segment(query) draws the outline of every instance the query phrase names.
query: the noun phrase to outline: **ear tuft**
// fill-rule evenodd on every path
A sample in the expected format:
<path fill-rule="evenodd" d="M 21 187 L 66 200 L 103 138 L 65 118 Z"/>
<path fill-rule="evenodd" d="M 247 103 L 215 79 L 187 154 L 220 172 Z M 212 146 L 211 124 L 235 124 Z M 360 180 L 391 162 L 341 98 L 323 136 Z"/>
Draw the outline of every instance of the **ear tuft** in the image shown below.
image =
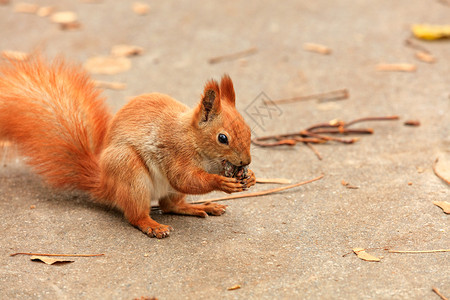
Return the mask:
<path fill-rule="evenodd" d="M 235 106 L 235 93 L 232 81 L 229 75 L 228 74 L 224 74 L 221 80 L 220 87 L 221 97 L 227 101 L 234 106 Z"/>
<path fill-rule="evenodd" d="M 201 106 L 201 111 L 202 115 L 201 119 L 202 123 L 207 121 L 220 112 L 221 105 L 220 104 L 220 98 L 219 85 L 216 80 L 211 80 L 206 83 L 204 90 L 204 93 L 202 97 Z"/>

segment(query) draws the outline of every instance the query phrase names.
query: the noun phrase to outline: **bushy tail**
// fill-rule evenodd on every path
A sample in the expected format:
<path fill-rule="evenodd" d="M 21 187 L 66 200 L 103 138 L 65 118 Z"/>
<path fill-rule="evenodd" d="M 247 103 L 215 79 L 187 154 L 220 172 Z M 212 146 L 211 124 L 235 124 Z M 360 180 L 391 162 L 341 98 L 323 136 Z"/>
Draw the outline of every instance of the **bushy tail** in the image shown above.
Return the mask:
<path fill-rule="evenodd" d="M 104 100 L 85 71 L 80 67 L 67 64 L 62 59 L 49 63 L 37 55 L 26 61 L 17 61 L 1 62 L 0 67 L 0 139 L 6 139 L 17 144 L 20 151 L 23 155 L 29 158 L 27 162 L 31 165 L 54 186 L 68 188 L 75 188 L 87 191 L 91 191 L 98 186 L 100 173 L 99 156 L 103 147 L 104 139 L 111 115 L 105 105 Z"/>

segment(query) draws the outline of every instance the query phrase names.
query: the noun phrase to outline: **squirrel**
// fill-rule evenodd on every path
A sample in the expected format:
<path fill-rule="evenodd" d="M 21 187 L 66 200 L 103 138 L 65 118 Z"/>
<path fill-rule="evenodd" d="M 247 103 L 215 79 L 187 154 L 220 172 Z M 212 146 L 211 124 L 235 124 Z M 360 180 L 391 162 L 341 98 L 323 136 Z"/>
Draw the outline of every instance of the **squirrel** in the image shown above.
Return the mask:
<path fill-rule="evenodd" d="M 251 130 L 235 107 L 235 93 L 232 81 L 226 73 L 219 83 L 213 79 L 207 82 L 198 105 L 193 110 L 167 95 L 158 93 L 143 94 L 132 99 L 113 116 L 106 105 L 105 100 L 86 71 L 81 66 L 69 63 L 61 58 L 50 62 L 38 54 L 24 61 L 10 60 L 0 63 L 0 140 L 7 140 L 17 145 L 20 153 L 28 158 L 27 162 L 54 187 L 85 191 L 95 201 L 113 206 L 122 211 L 128 222 L 151 237 L 164 238 L 173 230 L 171 226 L 160 224 L 150 217 L 151 199 L 158 199 L 162 212 L 205 217 L 209 214 L 222 216 L 227 206 L 215 203 L 190 204 L 185 201 L 186 194 L 204 194 L 215 190 L 229 193 L 242 192 L 256 183 L 255 174 L 249 169 L 244 176 L 227 177 L 221 173 L 225 162 L 235 168 L 246 168 L 250 163 Z"/>

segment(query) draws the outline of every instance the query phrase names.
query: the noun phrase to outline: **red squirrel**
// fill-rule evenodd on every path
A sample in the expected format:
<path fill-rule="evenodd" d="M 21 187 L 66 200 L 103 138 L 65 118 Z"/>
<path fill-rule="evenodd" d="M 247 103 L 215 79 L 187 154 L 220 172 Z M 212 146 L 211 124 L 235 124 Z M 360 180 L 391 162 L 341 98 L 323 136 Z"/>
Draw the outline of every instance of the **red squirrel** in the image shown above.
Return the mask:
<path fill-rule="evenodd" d="M 154 93 L 141 95 L 132 100 L 112 116 L 93 81 L 82 67 L 70 64 L 61 59 L 49 63 L 38 54 L 25 61 L 9 60 L 0 64 L 0 140 L 7 140 L 17 144 L 20 153 L 29 158 L 27 162 L 54 187 L 84 190 L 96 201 L 114 206 L 121 210 L 129 223 L 152 237 L 163 238 L 168 236 L 173 227 L 157 223 L 150 217 L 151 199 L 158 199 L 162 212 L 197 216 L 222 215 L 227 207 L 218 203 L 190 204 L 185 201 L 186 194 L 203 194 L 216 190 L 228 193 L 240 192 L 254 185 L 256 181 L 254 173 L 249 169 L 243 177 L 228 177 L 221 175 L 224 163 L 240 168 L 248 166 L 251 161 L 250 147 L 251 141 L 251 130 L 235 107 L 235 93 L 232 80 L 225 74 L 219 83 L 213 80 L 207 81 L 199 104 L 193 110 L 164 94 Z"/>

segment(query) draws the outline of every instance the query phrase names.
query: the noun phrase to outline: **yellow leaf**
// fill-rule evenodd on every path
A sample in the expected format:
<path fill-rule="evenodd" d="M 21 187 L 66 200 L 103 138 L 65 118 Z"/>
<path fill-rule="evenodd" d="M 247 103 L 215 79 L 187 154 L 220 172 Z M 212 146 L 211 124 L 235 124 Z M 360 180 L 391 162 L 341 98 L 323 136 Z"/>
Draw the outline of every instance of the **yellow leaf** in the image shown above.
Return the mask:
<path fill-rule="evenodd" d="M 370 254 L 366 252 L 364 248 L 352 248 L 353 251 L 358 257 L 359 258 L 366 261 L 378 262 L 382 260 L 381 259 Z"/>
<path fill-rule="evenodd" d="M 412 31 L 414 35 L 418 38 L 419 38 L 427 40 L 433 40 L 442 38 L 446 38 L 450 37 L 450 25 L 441 25 L 419 24 L 414 24 L 412 27 Z"/>

